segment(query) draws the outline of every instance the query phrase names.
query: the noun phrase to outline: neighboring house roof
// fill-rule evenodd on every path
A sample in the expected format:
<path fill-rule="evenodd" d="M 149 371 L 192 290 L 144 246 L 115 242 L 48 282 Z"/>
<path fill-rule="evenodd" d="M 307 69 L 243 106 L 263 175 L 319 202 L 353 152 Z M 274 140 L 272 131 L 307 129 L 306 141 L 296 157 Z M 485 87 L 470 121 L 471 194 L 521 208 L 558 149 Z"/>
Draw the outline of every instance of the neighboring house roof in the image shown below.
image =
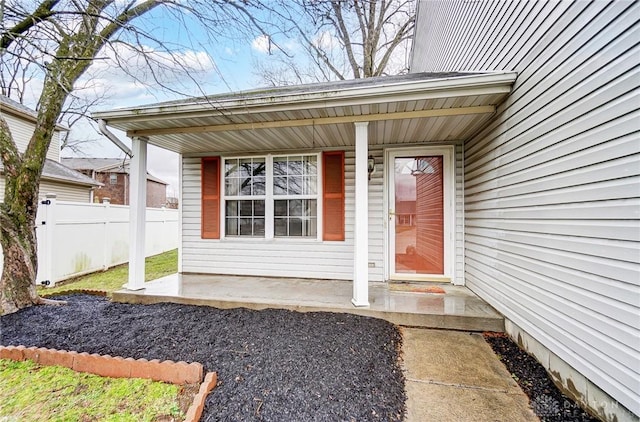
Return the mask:
<path fill-rule="evenodd" d="M 24 119 L 30 122 L 35 123 L 37 119 L 37 112 L 26 106 L 4 95 L 0 94 L 0 109 L 4 112 L 8 112 Z M 65 126 L 58 124 L 55 127 L 56 130 L 63 131 L 67 131 L 70 129 Z"/>
<path fill-rule="evenodd" d="M 352 123 L 368 122 L 369 144 L 422 143 L 436 141 L 458 141 L 481 129 L 494 114 L 497 106 L 507 98 L 517 75 L 515 72 L 491 72 L 477 73 L 443 72 L 437 73 L 419 73 L 246 91 L 180 100 L 94 113 L 94 117 L 105 121 L 110 126 L 127 132 L 130 137 L 144 137 L 151 144 L 182 154 L 219 153 L 289 150 L 299 148 L 335 148 L 353 144 Z"/>
<path fill-rule="evenodd" d="M 92 187 L 97 186 L 103 186 L 103 184 L 89 177 L 62 164 L 50 159 L 46 159 L 43 169 L 41 179 L 46 180 L 59 181 L 74 184 L 88 186 Z M 3 165 L 0 161 L 0 174 L 4 171 Z"/>
<path fill-rule="evenodd" d="M 120 158 L 106 158 L 84 157 L 63 157 L 62 162 L 66 165 L 76 170 L 90 170 L 101 173 L 122 173 L 129 174 L 130 169 L 129 160 Z M 165 185 L 169 184 L 147 172 L 147 179 L 154 182 Z"/>

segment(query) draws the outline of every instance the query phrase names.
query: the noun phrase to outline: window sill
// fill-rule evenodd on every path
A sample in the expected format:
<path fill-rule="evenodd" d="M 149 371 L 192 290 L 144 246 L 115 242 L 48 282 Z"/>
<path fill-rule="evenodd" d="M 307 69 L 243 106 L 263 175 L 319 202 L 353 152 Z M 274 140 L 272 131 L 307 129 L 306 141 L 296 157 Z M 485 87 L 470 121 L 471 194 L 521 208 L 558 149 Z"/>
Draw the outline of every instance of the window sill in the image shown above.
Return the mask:
<path fill-rule="evenodd" d="M 273 238 L 267 238 L 245 237 L 224 237 L 220 239 L 221 242 L 238 243 L 250 242 L 253 243 L 321 243 L 323 240 L 316 238 L 285 238 L 281 237 Z"/>

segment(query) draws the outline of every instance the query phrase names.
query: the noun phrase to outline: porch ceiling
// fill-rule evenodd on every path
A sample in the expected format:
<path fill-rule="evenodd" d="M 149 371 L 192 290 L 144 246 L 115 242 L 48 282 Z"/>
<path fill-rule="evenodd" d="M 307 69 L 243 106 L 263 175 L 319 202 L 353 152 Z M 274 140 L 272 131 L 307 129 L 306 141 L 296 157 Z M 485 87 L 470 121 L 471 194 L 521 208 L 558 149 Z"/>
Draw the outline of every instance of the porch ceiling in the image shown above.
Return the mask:
<path fill-rule="evenodd" d="M 183 154 L 193 154 L 343 147 L 354 145 L 354 121 L 369 121 L 369 145 L 375 145 L 465 140 L 481 128 L 494 114 L 496 106 L 505 100 L 517 75 L 511 72 L 477 74 L 416 74 L 280 88 L 267 91 L 250 91 L 232 95 L 228 94 L 97 113 L 93 117 L 105 120 L 109 126 L 125 131 L 127 135 L 147 137 L 150 144 Z"/>

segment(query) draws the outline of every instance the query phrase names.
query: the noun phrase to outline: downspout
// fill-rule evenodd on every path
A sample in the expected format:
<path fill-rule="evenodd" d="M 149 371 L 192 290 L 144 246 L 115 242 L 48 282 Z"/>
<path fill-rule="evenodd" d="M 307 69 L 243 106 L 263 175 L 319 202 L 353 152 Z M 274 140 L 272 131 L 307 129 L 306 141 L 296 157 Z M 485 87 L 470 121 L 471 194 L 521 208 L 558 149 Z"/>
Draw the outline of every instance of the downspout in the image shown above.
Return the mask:
<path fill-rule="evenodd" d="M 102 119 L 98 119 L 98 125 L 100 132 L 110 140 L 129 157 L 134 157 L 130 149 L 116 137 L 113 133 L 109 131 L 106 125 L 106 121 Z"/>

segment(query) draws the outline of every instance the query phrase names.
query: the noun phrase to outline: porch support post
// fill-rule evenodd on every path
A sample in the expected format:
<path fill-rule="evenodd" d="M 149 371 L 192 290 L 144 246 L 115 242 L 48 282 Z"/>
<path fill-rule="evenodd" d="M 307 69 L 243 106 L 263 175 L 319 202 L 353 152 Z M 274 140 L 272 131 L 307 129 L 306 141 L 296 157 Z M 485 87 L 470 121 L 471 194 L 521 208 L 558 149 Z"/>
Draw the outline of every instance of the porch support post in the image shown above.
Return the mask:
<path fill-rule="evenodd" d="M 129 266 L 128 283 L 123 286 L 127 289 L 132 290 L 139 290 L 144 289 L 145 273 L 145 249 L 146 215 L 146 200 L 147 194 L 146 190 L 147 158 L 147 139 L 139 137 L 132 137 L 132 151 L 133 155 L 130 161 L 130 193 L 129 197 L 130 217 L 129 240 Z"/>
<path fill-rule="evenodd" d="M 353 292 L 352 302 L 355 307 L 364 307 L 369 306 L 368 295 L 368 173 L 367 169 L 368 165 L 368 122 L 355 122 L 355 149 L 356 153 L 355 162 L 355 222 L 354 245 L 354 269 Z"/>

